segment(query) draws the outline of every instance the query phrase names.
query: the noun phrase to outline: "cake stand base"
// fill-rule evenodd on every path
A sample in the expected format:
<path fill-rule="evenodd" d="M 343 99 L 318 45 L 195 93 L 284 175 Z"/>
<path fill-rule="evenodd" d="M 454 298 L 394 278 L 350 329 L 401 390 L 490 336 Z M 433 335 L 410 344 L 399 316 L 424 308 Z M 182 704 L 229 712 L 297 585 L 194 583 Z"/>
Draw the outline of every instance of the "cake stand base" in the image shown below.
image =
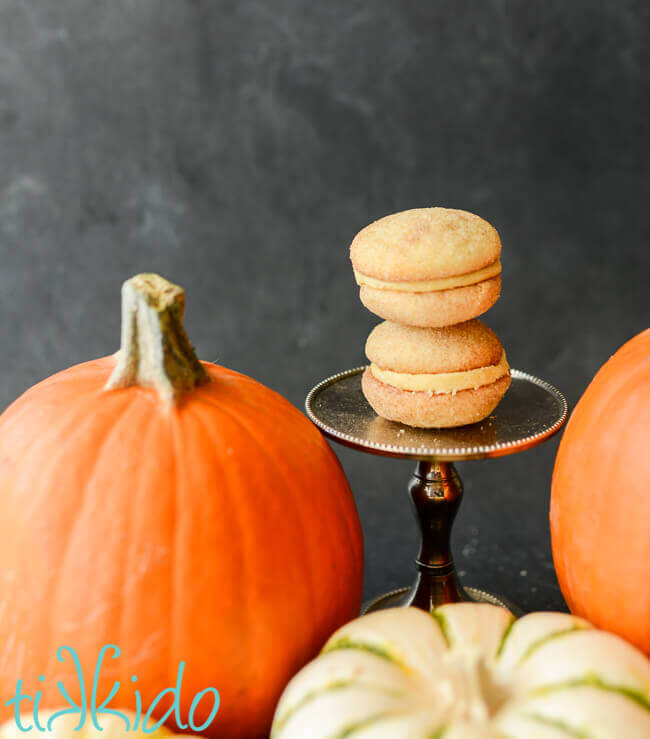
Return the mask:
<path fill-rule="evenodd" d="M 368 613 L 393 607 L 398 607 L 410 605 L 410 598 L 413 588 L 405 587 L 388 592 L 366 602 L 362 605 L 361 614 L 364 615 Z M 477 588 L 469 587 L 465 587 L 464 590 L 468 597 L 466 600 L 470 602 L 488 603 L 506 608 L 517 617 L 522 616 L 524 611 L 507 599 Z"/>
<path fill-rule="evenodd" d="M 455 569 L 450 542 L 453 523 L 463 496 L 463 485 L 453 462 L 474 459 L 487 459 L 520 452 L 538 445 L 556 433 L 565 422 L 568 409 L 563 395 L 548 383 L 527 373 L 511 370 L 511 386 L 502 401 L 488 418 L 476 424 L 450 429 L 419 429 L 388 421 L 377 416 L 364 398 L 360 379 L 365 368 L 356 368 L 338 374 L 318 384 L 306 398 L 306 409 L 310 418 L 328 438 L 359 451 L 396 458 L 417 460 L 416 466 L 408 484 L 408 494 L 419 529 L 419 549 L 415 561 L 416 578 L 412 587 L 395 590 L 370 601 L 363 609 L 364 613 L 394 606 L 412 606 L 431 612 L 443 604 L 478 601 L 504 606 L 517 616 L 522 611 L 504 598 L 479 589 L 463 587 Z"/>

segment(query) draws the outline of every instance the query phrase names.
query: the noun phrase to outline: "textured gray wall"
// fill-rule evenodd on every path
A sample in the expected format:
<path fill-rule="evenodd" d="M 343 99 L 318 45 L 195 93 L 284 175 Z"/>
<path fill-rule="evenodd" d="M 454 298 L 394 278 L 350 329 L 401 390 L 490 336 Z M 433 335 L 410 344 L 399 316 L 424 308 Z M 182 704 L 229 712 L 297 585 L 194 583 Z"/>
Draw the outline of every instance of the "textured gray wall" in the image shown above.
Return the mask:
<path fill-rule="evenodd" d="M 626 339 L 648 326 L 650 281 L 649 146 L 650 7 L 645 0 L 443 1 L 273 0 L 0 0 L 0 335 L 3 351 L 0 402 L 3 408 L 33 382 L 67 365 L 114 351 L 119 337 L 119 284 L 136 271 L 156 270 L 187 288 L 187 327 L 203 358 L 218 361 L 258 378 L 300 406 L 307 388 L 325 375 L 361 363 L 364 338 L 376 320 L 359 305 L 346 247 L 358 229 L 382 215 L 407 208 L 437 204 L 474 210 L 498 227 L 505 245 L 503 298 L 485 319 L 501 336 L 513 365 L 549 379 L 575 402 L 597 368 Z M 467 582 L 500 590 L 528 608 L 561 607 L 549 552 L 547 518 L 549 487 L 556 441 L 515 458 L 461 465 L 467 492 L 456 530 L 456 552 Z M 415 531 L 404 490 L 411 465 L 338 450 L 356 494 L 367 538 L 367 596 L 410 581 Z"/>

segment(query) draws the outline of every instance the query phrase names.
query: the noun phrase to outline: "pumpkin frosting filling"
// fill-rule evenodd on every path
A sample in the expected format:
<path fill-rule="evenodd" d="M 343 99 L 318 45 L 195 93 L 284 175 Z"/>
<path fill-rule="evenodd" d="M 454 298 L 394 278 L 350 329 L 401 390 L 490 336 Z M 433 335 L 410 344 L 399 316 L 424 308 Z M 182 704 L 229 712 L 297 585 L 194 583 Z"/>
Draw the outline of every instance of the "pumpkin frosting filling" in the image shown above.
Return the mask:
<path fill-rule="evenodd" d="M 372 362 L 370 366 L 371 373 L 379 381 L 402 390 L 440 394 L 451 393 L 469 389 L 476 389 L 484 385 L 490 384 L 509 374 L 509 367 L 504 351 L 498 364 L 466 371 L 439 373 L 420 373 L 416 374 L 396 372 L 381 368 Z"/>
<path fill-rule="evenodd" d="M 354 270 L 355 279 L 358 285 L 363 285 L 377 289 L 392 290 L 404 292 L 429 292 L 447 290 L 475 284 L 499 275 L 501 271 L 501 263 L 498 259 L 483 269 L 468 273 L 449 277 L 416 281 L 385 281 L 362 274 Z"/>

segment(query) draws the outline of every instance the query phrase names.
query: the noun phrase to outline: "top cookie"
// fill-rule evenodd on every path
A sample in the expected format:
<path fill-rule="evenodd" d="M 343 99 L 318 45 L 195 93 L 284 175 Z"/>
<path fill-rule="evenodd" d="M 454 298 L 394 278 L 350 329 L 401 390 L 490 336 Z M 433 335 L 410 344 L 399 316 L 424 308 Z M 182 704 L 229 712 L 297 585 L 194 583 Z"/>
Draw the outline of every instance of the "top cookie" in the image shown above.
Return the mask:
<path fill-rule="evenodd" d="M 404 211 L 381 218 L 361 230 L 354 239 L 350 248 L 350 257 L 355 270 L 364 275 L 381 280 L 396 281 L 418 281 L 452 277 L 478 271 L 496 262 L 500 256 L 501 244 L 498 232 L 488 222 L 476 215 L 460 210 L 432 207 Z"/>

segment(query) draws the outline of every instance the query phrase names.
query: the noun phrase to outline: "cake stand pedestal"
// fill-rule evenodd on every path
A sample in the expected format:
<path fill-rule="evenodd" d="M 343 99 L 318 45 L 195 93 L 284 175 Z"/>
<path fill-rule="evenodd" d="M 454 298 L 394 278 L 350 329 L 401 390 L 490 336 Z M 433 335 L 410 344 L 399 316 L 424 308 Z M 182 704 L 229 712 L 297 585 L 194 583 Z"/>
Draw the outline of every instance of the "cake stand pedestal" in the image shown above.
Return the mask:
<path fill-rule="evenodd" d="M 564 396 L 550 384 L 524 372 L 513 370 L 511 387 L 492 415 L 482 422 L 453 429 L 419 429 L 388 421 L 378 416 L 368 404 L 361 390 L 361 376 L 365 368 L 361 367 L 342 372 L 320 382 L 306 397 L 307 415 L 328 438 L 362 452 L 418 461 L 408 485 L 408 491 L 421 534 L 416 566 L 416 577 L 414 585 L 381 595 L 364 606 L 363 613 L 393 606 L 414 606 L 430 611 L 443 604 L 464 601 L 480 601 L 505 606 L 518 615 L 522 613 L 506 599 L 479 589 L 462 586 L 455 569 L 450 544 L 452 525 L 463 496 L 463 486 L 453 463 L 459 461 L 492 458 L 524 451 L 541 443 L 559 431 L 566 420 L 568 409 Z"/>

